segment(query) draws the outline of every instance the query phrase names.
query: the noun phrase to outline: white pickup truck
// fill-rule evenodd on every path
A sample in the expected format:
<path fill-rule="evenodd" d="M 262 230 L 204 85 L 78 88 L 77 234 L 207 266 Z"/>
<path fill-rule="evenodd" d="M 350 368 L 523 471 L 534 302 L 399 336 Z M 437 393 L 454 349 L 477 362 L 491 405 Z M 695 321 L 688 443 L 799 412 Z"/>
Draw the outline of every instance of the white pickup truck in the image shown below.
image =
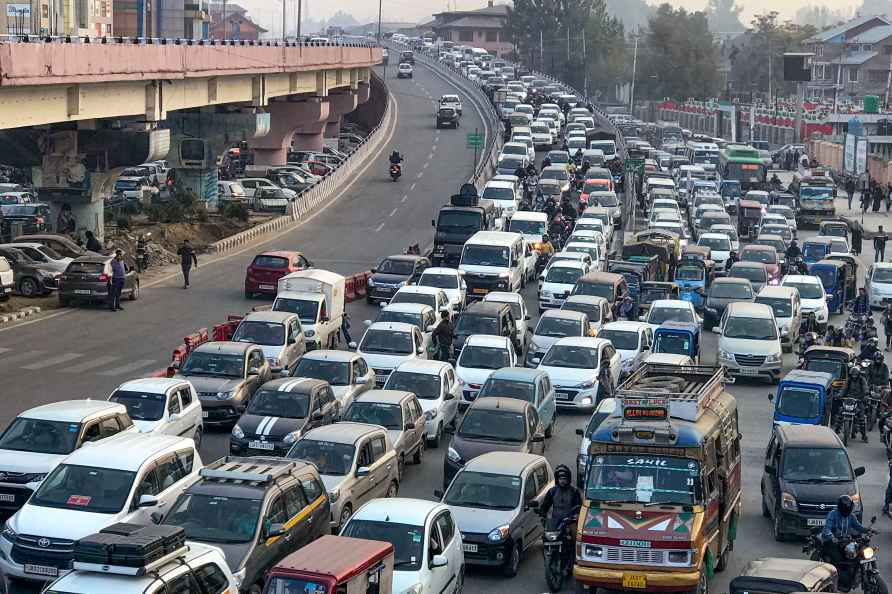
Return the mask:
<path fill-rule="evenodd" d="M 447 94 L 440 97 L 439 103 L 440 107 L 450 107 L 456 110 L 456 111 L 460 117 L 462 113 L 462 105 L 461 100 L 459 96 L 454 94 Z"/>
<path fill-rule="evenodd" d="M 307 350 L 336 348 L 345 306 L 345 278 L 333 272 L 312 268 L 291 273 L 279 279 L 277 287 L 277 294 L 272 307 L 273 311 L 286 311 L 298 314 L 303 328 Z"/>

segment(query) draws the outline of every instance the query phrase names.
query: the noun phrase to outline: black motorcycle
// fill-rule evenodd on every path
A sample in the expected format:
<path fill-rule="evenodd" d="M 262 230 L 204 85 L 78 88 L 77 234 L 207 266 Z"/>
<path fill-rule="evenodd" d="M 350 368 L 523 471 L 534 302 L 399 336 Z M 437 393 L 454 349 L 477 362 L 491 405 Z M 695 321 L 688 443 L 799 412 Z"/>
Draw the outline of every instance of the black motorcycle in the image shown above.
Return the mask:
<path fill-rule="evenodd" d="M 395 182 L 400 178 L 401 174 L 401 165 L 398 163 L 392 163 L 389 170 L 390 176 L 393 182 Z"/>
<path fill-rule="evenodd" d="M 562 520 L 558 526 L 549 529 L 546 518 L 542 518 L 546 528 L 543 534 L 543 549 L 544 565 L 546 581 L 551 592 L 557 592 L 561 590 L 565 579 L 572 570 L 575 553 L 575 544 L 570 527 L 576 523 L 578 516 L 574 514 L 570 517 Z"/>
<path fill-rule="evenodd" d="M 148 244 L 151 237 L 151 233 L 146 233 L 139 236 L 137 240 L 136 251 L 136 258 L 137 272 L 141 273 L 146 271 L 150 265 L 150 256 L 148 248 Z"/>
<path fill-rule="evenodd" d="M 878 569 L 876 560 L 877 548 L 870 545 L 870 539 L 877 532 L 869 527 L 867 532 L 859 536 L 844 538 L 838 545 L 845 559 L 844 565 L 836 567 L 839 573 L 839 592 L 848 592 L 860 586 L 864 594 L 888 594 L 888 588 Z M 824 542 L 821 536 L 822 527 L 815 527 L 807 538 L 802 550 L 809 554 L 809 558 L 816 561 L 833 562 L 824 556 Z M 871 528 L 877 519 L 875 515 L 871 520 L 870 524 Z"/>
<path fill-rule="evenodd" d="M 882 407 L 885 401 L 886 392 L 886 388 L 878 386 L 872 386 L 869 394 L 866 400 L 866 428 L 869 433 L 877 424 L 883 411 Z"/>
<path fill-rule="evenodd" d="M 837 419 L 834 425 L 834 430 L 841 436 L 843 443 L 847 446 L 850 438 L 853 437 L 855 428 L 855 420 L 858 414 L 859 401 L 854 398 L 845 397 L 840 400 Z"/>

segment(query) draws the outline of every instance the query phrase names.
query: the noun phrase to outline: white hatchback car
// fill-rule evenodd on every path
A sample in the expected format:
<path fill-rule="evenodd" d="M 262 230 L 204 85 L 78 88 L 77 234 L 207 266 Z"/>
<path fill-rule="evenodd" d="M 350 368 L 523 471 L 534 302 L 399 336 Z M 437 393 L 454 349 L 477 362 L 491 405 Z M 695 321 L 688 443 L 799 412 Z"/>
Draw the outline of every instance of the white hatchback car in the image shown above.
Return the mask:
<path fill-rule="evenodd" d="M 419 358 L 427 359 L 427 353 L 424 347 L 424 338 L 417 326 L 403 322 L 382 322 L 370 324 L 358 345 L 351 343 L 351 348 L 355 348 L 357 353 L 362 356 L 375 373 L 375 385 L 378 389 L 385 384 L 390 374 L 395 367 L 404 361 Z"/>
<path fill-rule="evenodd" d="M 145 378 L 128 381 L 116 388 L 109 397 L 110 401 L 120 403 L 126 407 L 129 415 L 140 432 L 154 434 L 192 437 L 198 447 L 201 443 L 203 431 L 202 407 L 194 387 L 189 381 L 182 378 Z"/>
<path fill-rule="evenodd" d="M 560 338 L 548 351 L 537 368 L 547 372 L 555 388 L 557 408 L 574 408 L 584 410 L 591 410 L 597 405 L 601 392 L 598 379 L 602 368 L 606 366 L 612 387 L 617 387 L 621 373 L 621 357 L 609 340 L 586 337 Z"/>
<path fill-rule="evenodd" d="M 356 511 L 341 531 L 342 536 L 389 542 L 394 544 L 395 566 L 393 572 L 391 592 L 395 594 L 461 594 L 465 570 L 462 536 L 448 507 L 441 503 L 417 499 L 399 498 L 373 499 Z"/>
<path fill-rule="evenodd" d="M 669 321 L 688 323 L 702 324 L 702 320 L 696 312 L 693 304 L 688 301 L 677 299 L 662 299 L 653 301 L 647 314 L 646 318 L 641 320 L 655 327 Z"/>
<path fill-rule="evenodd" d="M 460 390 L 455 371 L 449 363 L 434 360 L 412 359 L 399 364 L 391 374 L 384 387 L 385 390 L 399 390 L 412 392 L 416 395 L 424 413 L 426 437 L 429 445 L 435 448 L 439 446 L 445 429 L 454 426 L 457 419 Z"/>
<path fill-rule="evenodd" d="M 642 364 L 649 353 L 653 339 L 653 327 L 644 322 L 622 321 L 616 321 L 604 325 L 598 333 L 598 337 L 610 340 L 622 358 L 622 374 L 625 376 L 632 373 Z"/>
<path fill-rule="evenodd" d="M 549 265 L 540 279 L 538 294 L 538 306 L 540 314 L 550 308 L 560 308 L 566 298 L 570 296 L 579 278 L 589 272 L 589 267 L 585 262 L 578 260 L 562 260 Z"/>
<path fill-rule="evenodd" d="M 457 358 L 455 370 L 462 393 L 461 405 L 465 406 L 476 399 L 477 394 L 482 386 L 493 372 L 504 367 L 516 367 L 518 363 L 513 343 L 508 337 L 478 334 L 472 334 L 465 341 L 460 353 Z"/>
<path fill-rule="evenodd" d="M 464 308 L 466 300 L 466 285 L 458 270 L 453 268 L 437 267 L 431 267 L 424 270 L 416 285 L 420 287 L 430 287 L 443 290 L 448 298 L 449 304 L 453 312 L 457 312 Z"/>
<path fill-rule="evenodd" d="M 801 315 L 806 318 L 810 313 L 814 313 L 817 322 L 822 332 L 826 329 L 830 315 L 828 306 L 827 295 L 820 279 L 816 276 L 804 275 L 784 275 L 779 286 L 787 286 L 799 289 Z"/>

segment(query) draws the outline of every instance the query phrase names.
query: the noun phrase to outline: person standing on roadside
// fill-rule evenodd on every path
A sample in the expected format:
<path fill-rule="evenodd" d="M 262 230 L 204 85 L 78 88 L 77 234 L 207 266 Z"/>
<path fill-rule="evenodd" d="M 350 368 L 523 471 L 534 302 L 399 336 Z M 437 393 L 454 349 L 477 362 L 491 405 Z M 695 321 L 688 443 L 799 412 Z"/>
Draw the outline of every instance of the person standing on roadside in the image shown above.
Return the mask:
<path fill-rule="evenodd" d="M 118 249 L 115 252 L 115 257 L 111 260 L 112 277 L 109 284 L 108 294 L 110 311 L 119 311 L 123 310 L 120 304 L 121 293 L 125 283 L 126 271 L 126 265 L 124 261 L 124 255 L 122 250 Z"/>
<path fill-rule="evenodd" d="M 879 225 L 877 234 L 874 237 L 875 262 L 880 262 L 884 261 L 884 252 L 886 243 L 888 239 L 887 235 L 884 233 L 883 226 Z"/>
<path fill-rule="evenodd" d="M 855 183 L 854 178 L 850 176 L 847 180 L 845 185 L 845 189 L 847 193 L 848 205 L 848 209 L 851 210 L 855 189 Z"/>
<path fill-rule="evenodd" d="M 182 244 L 177 252 L 181 260 L 181 266 L 184 282 L 183 289 L 188 289 L 190 285 L 190 272 L 193 265 L 197 268 L 198 266 L 197 257 L 189 239 L 184 239 Z"/>

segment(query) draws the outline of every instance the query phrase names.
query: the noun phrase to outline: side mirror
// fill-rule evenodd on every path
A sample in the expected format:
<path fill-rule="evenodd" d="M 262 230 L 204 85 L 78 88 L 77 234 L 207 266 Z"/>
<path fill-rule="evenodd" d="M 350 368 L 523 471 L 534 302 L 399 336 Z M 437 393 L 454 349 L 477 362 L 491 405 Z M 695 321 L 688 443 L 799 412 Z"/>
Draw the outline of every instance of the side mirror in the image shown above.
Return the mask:
<path fill-rule="evenodd" d="M 434 497 L 438 499 L 442 499 L 444 492 L 441 490 L 436 490 L 436 488 L 433 492 Z"/>
<path fill-rule="evenodd" d="M 359 385 L 364 385 L 368 383 L 368 379 L 365 377 L 357 377 L 354 382 L 354 384 Z"/>
<path fill-rule="evenodd" d="M 539 443 L 544 442 L 545 437 L 543 432 L 537 431 L 537 432 L 533 434 L 531 441 L 534 443 Z"/>
<path fill-rule="evenodd" d="M 765 465 L 764 470 L 765 473 L 770 475 L 774 475 L 776 472 L 776 468 L 773 466 L 769 465 Z"/>
<path fill-rule="evenodd" d="M 527 501 L 525 505 L 526 508 L 529 509 L 534 510 L 538 510 L 540 503 L 539 501 L 535 499 L 530 499 L 532 500 Z"/>
<path fill-rule="evenodd" d="M 866 472 L 866 468 L 862 466 L 854 469 L 854 473 L 856 477 L 863 476 Z"/>
<path fill-rule="evenodd" d="M 720 326 L 716 326 L 713 328 L 713 332 L 719 335 L 722 335 L 722 329 Z"/>
<path fill-rule="evenodd" d="M 416 426 L 412 423 L 406 423 L 404 426 L 404 430 L 413 430 L 415 427 Z"/>
<path fill-rule="evenodd" d="M 153 507 L 158 505 L 158 498 L 153 495 L 144 494 L 140 496 L 137 505 L 138 508 Z"/>
<path fill-rule="evenodd" d="M 433 556 L 430 563 L 430 567 L 433 568 L 446 567 L 448 564 L 448 559 L 446 556 L 437 554 Z"/>
<path fill-rule="evenodd" d="M 584 431 L 582 428 L 578 428 L 575 430 L 575 434 L 579 436 L 584 436 Z"/>
<path fill-rule="evenodd" d="M 348 347 L 351 349 L 356 350 L 358 346 L 356 342 L 354 341 L 350 341 L 352 342 L 348 343 Z"/>
<path fill-rule="evenodd" d="M 250 367 L 248 370 L 248 375 L 251 376 L 255 375 L 259 375 L 259 371 L 260 371 L 258 367 Z"/>
<path fill-rule="evenodd" d="M 181 415 L 178 413 L 171 413 L 169 416 L 169 421 L 176 421 L 180 419 Z"/>
<path fill-rule="evenodd" d="M 768 393 L 768 400 L 772 403 L 775 395 L 772 393 Z"/>
<path fill-rule="evenodd" d="M 363 323 L 365 326 L 369 326 L 372 324 L 372 320 L 368 319 L 367 319 L 363 321 Z"/>
<path fill-rule="evenodd" d="M 296 344 L 296 338 L 292 335 L 288 337 L 287 343 L 290 345 Z"/>
<path fill-rule="evenodd" d="M 446 392 L 444 396 L 444 400 L 446 401 L 455 399 L 455 394 L 454 394 L 451 392 Z"/>
<path fill-rule="evenodd" d="M 312 420 L 316 421 L 320 420 L 324 417 L 323 416 L 322 412 L 317 410 L 312 413 L 311 418 Z"/>
<path fill-rule="evenodd" d="M 163 515 L 159 512 L 151 512 L 150 517 L 151 521 L 155 524 L 160 524 L 163 519 Z"/>
<path fill-rule="evenodd" d="M 374 274 L 377 272 L 377 269 L 375 268 L 371 268 L 370 271 L 373 275 Z"/>
<path fill-rule="evenodd" d="M 379 307 L 382 309 L 386 307 L 389 303 L 385 301 L 381 301 L 383 302 L 379 302 Z"/>
<path fill-rule="evenodd" d="M 363 467 L 359 467 L 356 471 L 356 477 L 364 477 L 369 475 L 370 471 L 369 467 L 365 466 L 361 466 Z"/>

